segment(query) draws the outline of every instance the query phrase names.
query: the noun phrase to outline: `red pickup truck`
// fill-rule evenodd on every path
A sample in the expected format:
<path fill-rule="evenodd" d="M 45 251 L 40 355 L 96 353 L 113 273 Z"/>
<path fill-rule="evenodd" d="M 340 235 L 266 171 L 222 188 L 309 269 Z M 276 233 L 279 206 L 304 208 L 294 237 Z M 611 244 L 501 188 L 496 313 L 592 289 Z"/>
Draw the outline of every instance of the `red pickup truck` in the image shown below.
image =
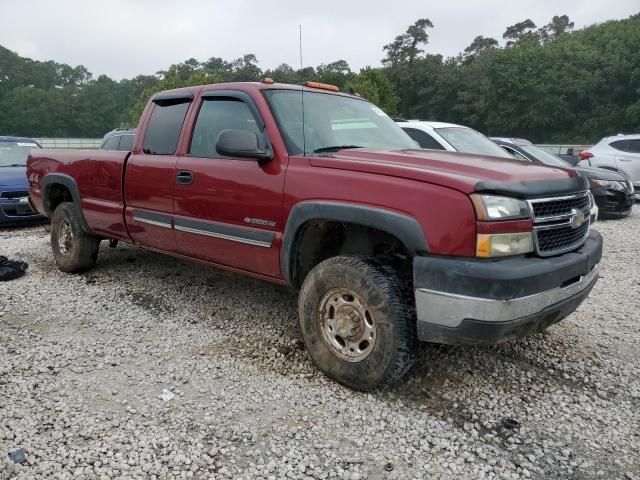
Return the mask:
<path fill-rule="evenodd" d="M 602 246 L 601 236 L 590 228 L 591 199 L 586 181 L 572 171 L 490 157 L 420 149 L 382 110 L 358 96 L 341 93 L 324 84 L 288 85 L 269 82 L 220 84 L 179 89 L 153 95 L 143 112 L 131 152 L 110 151 L 34 150 L 28 162 L 31 201 L 37 210 L 52 218 L 51 241 L 55 261 L 65 273 L 89 270 L 96 261 L 101 240 L 123 241 L 166 254 L 288 285 L 299 292 L 299 318 L 308 353 L 320 369 L 334 379 L 355 389 L 368 390 L 397 381 L 412 365 L 418 340 L 451 344 L 496 344 L 551 326 L 575 310 L 596 283 Z"/>

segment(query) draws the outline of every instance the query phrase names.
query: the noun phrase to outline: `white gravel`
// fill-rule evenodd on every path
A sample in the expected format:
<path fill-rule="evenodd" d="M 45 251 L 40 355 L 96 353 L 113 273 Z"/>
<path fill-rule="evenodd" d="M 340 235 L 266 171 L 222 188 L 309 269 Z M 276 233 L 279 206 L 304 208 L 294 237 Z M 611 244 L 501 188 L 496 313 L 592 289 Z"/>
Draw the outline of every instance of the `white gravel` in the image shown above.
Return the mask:
<path fill-rule="evenodd" d="M 640 205 L 629 218 L 597 224 L 606 241 L 600 282 L 578 311 L 545 334 L 493 348 L 422 346 L 417 364 L 400 386 L 374 394 L 354 393 L 319 375 L 305 354 L 297 324 L 295 296 L 283 288 L 190 264 L 127 246 L 110 249 L 103 244 L 98 265 L 92 272 L 74 277 L 57 271 L 43 227 L 0 232 L 0 254 L 30 262 L 28 274 L 21 279 L 0 284 L 0 478 L 238 478 L 448 479 L 455 478 L 565 478 L 640 479 Z M 23 448 L 27 463 L 17 464 L 8 455 Z M 515 428 L 504 427 L 511 419 L 519 423 Z"/>

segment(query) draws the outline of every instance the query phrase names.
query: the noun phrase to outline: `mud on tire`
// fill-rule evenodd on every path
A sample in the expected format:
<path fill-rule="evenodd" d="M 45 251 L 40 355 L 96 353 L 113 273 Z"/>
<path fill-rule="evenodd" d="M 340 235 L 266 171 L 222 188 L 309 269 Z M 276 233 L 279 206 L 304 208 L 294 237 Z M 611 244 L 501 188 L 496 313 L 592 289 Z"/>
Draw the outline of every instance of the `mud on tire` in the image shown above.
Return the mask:
<path fill-rule="evenodd" d="M 93 267 L 97 260 L 100 240 L 98 237 L 86 233 L 82 228 L 81 218 L 77 206 L 70 202 L 63 202 L 56 207 L 51 220 L 51 244 L 55 261 L 61 271 L 72 273 L 77 273 L 85 271 Z"/>
<path fill-rule="evenodd" d="M 392 267 L 374 258 L 350 256 L 337 256 L 320 263 L 308 274 L 301 288 L 299 299 L 299 314 L 302 333 L 308 352 L 318 368 L 331 378 L 348 387 L 364 391 L 368 391 L 397 382 L 414 364 L 417 341 L 414 303 L 408 287 Z"/>

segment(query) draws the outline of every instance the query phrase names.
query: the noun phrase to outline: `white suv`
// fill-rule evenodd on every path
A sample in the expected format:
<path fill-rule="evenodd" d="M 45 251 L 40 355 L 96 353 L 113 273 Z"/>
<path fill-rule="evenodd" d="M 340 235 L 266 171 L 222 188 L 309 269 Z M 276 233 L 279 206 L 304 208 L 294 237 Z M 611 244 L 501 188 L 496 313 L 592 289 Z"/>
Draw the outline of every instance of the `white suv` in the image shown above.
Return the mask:
<path fill-rule="evenodd" d="M 640 200 L 640 134 L 632 135 L 621 135 L 606 137 L 592 147 L 580 153 L 580 161 L 578 166 L 583 167 L 598 167 L 623 172 L 630 178 L 634 186 L 636 200 Z"/>
<path fill-rule="evenodd" d="M 512 156 L 480 132 L 464 126 L 449 123 L 426 121 L 397 119 L 397 123 L 405 132 L 423 148 L 444 150 L 483 155 L 489 155 L 514 160 Z"/>

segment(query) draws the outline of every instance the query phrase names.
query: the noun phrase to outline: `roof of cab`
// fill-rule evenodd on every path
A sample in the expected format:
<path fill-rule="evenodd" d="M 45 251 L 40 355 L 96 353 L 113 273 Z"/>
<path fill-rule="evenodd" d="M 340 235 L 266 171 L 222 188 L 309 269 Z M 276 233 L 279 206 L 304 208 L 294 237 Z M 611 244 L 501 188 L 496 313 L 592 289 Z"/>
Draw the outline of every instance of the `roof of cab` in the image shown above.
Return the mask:
<path fill-rule="evenodd" d="M 261 81 L 259 82 L 236 82 L 220 83 L 186 87 L 162 91 L 155 94 L 151 97 L 152 99 L 160 95 L 175 94 L 185 94 L 192 93 L 195 97 L 200 91 L 221 90 L 239 90 L 237 89 L 246 90 L 290 90 L 322 93 L 348 97 L 365 101 L 369 101 L 367 99 L 350 93 L 341 92 L 337 92 L 326 89 L 309 87 L 300 85 L 281 83 L 270 83 Z"/>

